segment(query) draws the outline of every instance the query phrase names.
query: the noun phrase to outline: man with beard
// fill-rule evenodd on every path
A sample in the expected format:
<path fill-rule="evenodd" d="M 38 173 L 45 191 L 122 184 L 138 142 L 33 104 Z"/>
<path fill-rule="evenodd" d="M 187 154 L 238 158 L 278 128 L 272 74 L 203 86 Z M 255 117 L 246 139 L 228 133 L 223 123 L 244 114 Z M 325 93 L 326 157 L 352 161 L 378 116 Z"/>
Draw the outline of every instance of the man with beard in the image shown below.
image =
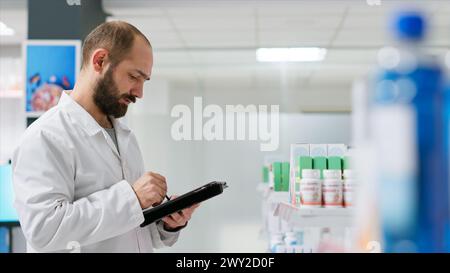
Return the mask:
<path fill-rule="evenodd" d="M 160 204 L 167 194 L 167 183 L 165 177 L 157 173 L 145 171 L 142 157 L 136 138 L 129 128 L 118 119 L 126 114 L 128 105 L 143 97 L 143 83 L 150 79 L 153 62 L 151 43 L 137 28 L 125 22 L 115 21 L 101 24 L 87 36 L 83 45 L 83 60 L 80 74 L 73 90 L 63 93 L 58 104 L 44 114 L 27 129 L 13 155 L 13 179 L 15 194 L 15 205 L 27 243 L 28 252 L 70 252 L 74 251 L 89 252 L 152 252 L 154 248 L 173 245 L 178 238 L 180 230 L 186 225 L 197 205 L 181 211 L 143 228 L 138 227 L 144 220 L 142 210 Z"/>

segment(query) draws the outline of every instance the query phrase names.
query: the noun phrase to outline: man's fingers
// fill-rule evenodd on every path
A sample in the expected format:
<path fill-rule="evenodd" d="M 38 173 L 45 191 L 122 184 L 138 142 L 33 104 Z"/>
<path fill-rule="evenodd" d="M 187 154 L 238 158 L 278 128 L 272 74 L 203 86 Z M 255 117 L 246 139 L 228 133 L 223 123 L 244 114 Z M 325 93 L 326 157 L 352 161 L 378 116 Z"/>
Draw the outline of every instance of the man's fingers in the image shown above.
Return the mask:
<path fill-rule="evenodd" d="M 163 189 L 159 187 L 155 186 L 153 190 L 153 193 L 157 194 L 160 198 L 161 196 L 161 199 L 164 199 L 165 197 L 165 193 L 167 192 Z"/>
<path fill-rule="evenodd" d="M 185 211 L 185 209 L 182 213 L 182 215 L 184 219 L 185 222 L 189 221 L 191 219 L 192 213 L 193 212 Z"/>
<path fill-rule="evenodd" d="M 183 210 L 184 215 L 185 214 L 189 214 L 189 218 L 193 213 L 200 205 L 201 204 L 196 204 L 192 206 Z"/>
<path fill-rule="evenodd" d="M 151 172 L 150 173 L 150 174 L 159 179 L 163 181 L 164 182 L 166 182 L 166 178 L 163 176 L 157 173 Z"/>
<path fill-rule="evenodd" d="M 171 214 L 170 216 L 173 220 L 179 224 L 183 224 L 185 221 L 184 217 L 179 213 L 173 213 L 175 214 Z"/>
<path fill-rule="evenodd" d="M 162 219 L 168 220 L 164 222 L 166 222 L 166 223 L 173 227 L 176 227 L 184 225 L 188 221 L 178 213 L 176 213 L 169 215 Z"/>
<path fill-rule="evenodd" d="M 175 227 L 179 225 L 178 223 L 173 220 L 173 219 L 168 216 L 165 217 L 161 220 L 171 227 Z"/>
<path fill-rule="evenodd" d="M 151 203 L 152 206 L 156 206 L 161 204 L 163 201 L 165 197 L 165 193 L 160 189 L 156 189 L 151 195 L 152 196 L 151 199 L 155 201 L 152 205 Z"/>
<path fill-rule="evenodd" d="M 163 186 L 162 184 L 156 183 L 151 184 L 160 192 L 162 193 L 160 194 L 164 194 L 164 198 L 166 196 L 167 188 L 167 186 Z"/>

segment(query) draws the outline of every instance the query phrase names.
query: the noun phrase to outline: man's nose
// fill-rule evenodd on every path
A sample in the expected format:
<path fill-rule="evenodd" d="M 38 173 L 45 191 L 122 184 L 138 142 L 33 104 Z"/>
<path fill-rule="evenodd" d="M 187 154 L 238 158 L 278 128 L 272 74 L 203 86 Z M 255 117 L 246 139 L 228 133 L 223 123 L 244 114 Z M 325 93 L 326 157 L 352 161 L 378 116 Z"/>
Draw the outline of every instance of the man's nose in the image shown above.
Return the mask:
<path fill-rule="evenodd" d="M 144 86 L 140 85 L 135 87 L 131 90 L 131 95 L 132 95 L 140 99 L 143 97 L 143 87 Z"/>

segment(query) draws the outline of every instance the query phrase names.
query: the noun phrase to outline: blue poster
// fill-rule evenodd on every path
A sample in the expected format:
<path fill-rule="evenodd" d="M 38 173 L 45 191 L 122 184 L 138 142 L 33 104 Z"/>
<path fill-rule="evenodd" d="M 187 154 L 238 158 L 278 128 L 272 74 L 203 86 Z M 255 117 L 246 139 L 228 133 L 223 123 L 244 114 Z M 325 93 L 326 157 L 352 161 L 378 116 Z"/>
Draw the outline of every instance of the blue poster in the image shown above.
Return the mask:
<path fill-rule="evenodd" d="M 43 43 L 37 44 L 30 43 L 26 45 L 26 112 L 44 112 L 56 105 L 59 100 L 62 90 L 68 90 L 73 89 L 78 68 L 78 48 L 76 44 L 71 45 L 57 44 L 51 44 L 47 44 Z"/>
<path fill-rule="evenodd" d="M 13 206 L 14 197 L 12 181 L 12 174 L 11 165 L 7 164 L 8 165 L 0 165 L 0 226 L 2 222 L 18 222 L 18 217 L 16 211 Z"/>
<path fill-rule="evenodd" d="M 9 251 L 9 232 L 7 227 L 4 227 L 0 226 L 0 253 L 8 253 Z"/>

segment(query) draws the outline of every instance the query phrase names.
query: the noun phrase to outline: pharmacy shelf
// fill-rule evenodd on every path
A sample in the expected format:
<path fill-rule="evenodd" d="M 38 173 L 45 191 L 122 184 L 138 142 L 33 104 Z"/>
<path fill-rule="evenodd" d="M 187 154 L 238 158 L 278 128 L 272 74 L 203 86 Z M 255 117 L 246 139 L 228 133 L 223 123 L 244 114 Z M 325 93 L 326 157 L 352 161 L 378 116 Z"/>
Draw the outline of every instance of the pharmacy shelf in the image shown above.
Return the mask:
<path fill-rule="evenodd" d="M 27 112 L 26 115 L 27 118 L 38 118 L 44 114 L 46 112 L 42 111 L 38 111 L 34 112 Z"/>
<path fill-rule="evenodd" d="M 276 192 L 272 190 L 268 193 L 268 197 L 267 198 L 270 204 L 271 203 L 277 205 L 280 203 L 287 202 L 289 201 L 289 193 L 287 192 Z"/>
<path fill-rule="evenodd" d="M 7 99 L 19 99 L 23 98 L 23 91 L 17 90 L 1 90 L 0 93 L 0 98 Z"/>
<path fill-rule="evenodd" d="M 281 227 L 281 220 L 277 217 L 274 216 L 274 212 L 280 202 L 284 202 L 289 200 L 289 192 L 276 192 L 266 183 L 259 183 L 256 188 L 257 192 L 261 193 L 262 199 L 261 207 L 262 211 L 261 212 L 263 225 L 260 230 L 258 234 L 258 238 L 268 240 L 271 232 L 280 232 L 279 230 Z"/>
<path fill-rule="evenodd" d="M 290 204 L 286 202 L 279 202 L 274 212 L 274 215 L 279 217 L 293 227 L 299 227 L 303 228 L 310 227 L 320 227 L 339 228 L 352 227 L 353 221 L 354 209 L 350 208 L 301 208 Z"/>
<path fill-rule="evenodd" d="M 263 192 L 263 193 L 267 191 L 269 188 L 269 187 L 268 183 L 262 183 L 262 182 L 258 184 L 256 189 L 257 189 L 258 192 Z"/>
<path fill-rule="evenodd" d="M 261 193 L 262 197 L 270 203 L 273 204 L 277 204 L 281 202 L 287 202 L 289 199 L 289 193 L 287 192 L 276 192 L 266 183 L 259 183 L 257 186 L 257 191 Z"/>

